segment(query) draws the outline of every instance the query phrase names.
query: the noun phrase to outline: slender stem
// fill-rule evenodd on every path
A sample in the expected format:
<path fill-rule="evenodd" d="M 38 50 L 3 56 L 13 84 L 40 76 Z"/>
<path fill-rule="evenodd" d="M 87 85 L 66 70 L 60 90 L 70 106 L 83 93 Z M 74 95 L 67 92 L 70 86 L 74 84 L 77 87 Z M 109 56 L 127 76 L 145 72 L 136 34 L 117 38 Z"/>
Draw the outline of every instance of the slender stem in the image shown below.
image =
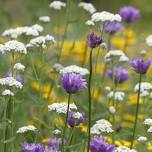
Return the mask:
<path fill-rule="evenodd" d="M 70 102 L 71 94 L 69 94 L 68 99 L 68 104 L 67 111 L 66 115 L 64 128 L 62 134 L 62 150 L 61 148 L 62 152 L 64 152 L 64 141 L 66 133 L 67 123 L 69 112 L 69 108 Z"/>
<path fill-rule="evenodd" d="M 93 49 L 91 49 L 90 54 L 89 60 L 90 64 L 89 62 L 90 68 L 89 80 L 88 85 L 88 90 L 89 104 L 89 112 L 88 127 L 88 143 L 87 152 L 89 152 L 90 141 L 91 137 L 91 131 L 90 133 L 91 125 L 91 112 L 92 114 L 91 109 L 91 87 L 92 73 L 92 53 Z"/>
<path fill-rule="evenodd" d="M 139 86 L 137 98 L 136 111 L 135 115 L 135 119 L 133 131 L 133 136 L 132 136 L 130 148 L 132 149 L 134 142 L 135 135 L 136 131 L 137 122 L 138 118 L 139 108 L 140 94 L 141 90 L 140 92 L 141 88 L 142 74 L 140 74 L 139 79 Z"/>

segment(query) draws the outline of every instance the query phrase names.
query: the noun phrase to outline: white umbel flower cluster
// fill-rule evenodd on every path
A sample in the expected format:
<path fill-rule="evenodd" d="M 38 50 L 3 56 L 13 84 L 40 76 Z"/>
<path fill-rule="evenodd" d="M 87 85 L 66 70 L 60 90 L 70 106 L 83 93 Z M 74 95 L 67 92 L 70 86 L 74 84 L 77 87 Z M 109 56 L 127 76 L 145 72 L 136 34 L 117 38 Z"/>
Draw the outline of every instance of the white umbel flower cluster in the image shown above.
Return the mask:
<path fill-rule="evenodd" d="M 147 132 L 152 133 L 152 126 L 150 126 L 150 127 L 147 131 Z"/>
<path fill-rule="evenodd" d="M 24 44 L 15 40 L 10 40 L 12 41 L 9 41 L 5 43 L 3 44 L 5 45 L 1 45 L 0 50 L 0 51 L 5 52 L 12 52 L 16 53 L 27 54 L 27 52 L 26 48 Z"/>
<path fill-rule="evenodd" d="M 2 94 L 4 96 L 14 96 L 14 94 L 11 90 L 7 89 L 3 91 Z"/>
<path fill-rule="evenodd" d="M 32 125 L 27 125 L 29 126 L 24 126 L 18 129 L 17 132 L 18 133 L 24 133 L 30 131 L 35 131 L 36 129 L 36 127 Z"/>
<path fill-rule="evenodd" d="M 138 152 L 136 150 L 132 149 L 129 148 L 124 146 L 120 146 L 119 148 L 118 146 L 114 152 Z"/>
<path fill-rule="evenodd" d="M 55 129 L 53 132 L 53 134 L 57 135 L 62 133 L 61 132 L 59 129 Z"/>
<path fill-rule="evenodd" d="M 89 73 L 88 69 L 80 67 L 76 65 L 72 65 L 68 66 L 60 70 L 60 74 L 69 73 L 75 73 L 83 75 L 88 75 Z"/>
<path fill-rule="evenodd" d="M 125 97 L 125 93 L 120 91 L 116 91 L 115 93 L 112 91 L 108 93 L 107 97 L 111 99 L 112 98 L 114 98 L 114 100 L 119 101 L 123 101 Z"/>
<path fill-rule="evenodd" d="M 152 85 L 150 83 L 146 82 L 141 82 L 140 87 L 140 93 L 141 91 L 140 96 L 144 97 L 145 96 L 151 95 L 150 94 L 151 89 L 152 91 Z M 135 85 L 134 90 L 136 92 L 138 92 L 139 88 L 139 83 Z"/>
<path fill-rule="evenodd" d="M 50 111 L 55 111 L 59 114 L 63 113 L 64 114 L 68 113 L 67 112 L 68 104 L 66 103 L 54 103 L 50 105 L 48 105 L 49 112 Z M 77 110 L 77 108 L 75 104 L 73 103 L 69 105 L 69 111 L 73 110 Z"/>
<path fill-rule="evenodd" d="M 96 125 L 95 123 L 91 128 L 91 134 L 94 134 L 99 135 L 103 133 L 112 133 L 113 132 L 111 123 L 108 121 L 104 119 L 103 119 L 96 121 Z"/>
<path fill-rule="evenodd" d="M 24 71 L 25 70 L 25 66 L 24 65 L 20 63 L 16 63 L 14 66 L 14 69 Z"/>
<path fill-rule="evenodd" d="M 122 50 L 111 50 L 105 55 L 104 60 L 106 62 L 110 62 L 111 61 L 113 57 L 117 57 L 119 62 L 125 62 L 129 61 L 129 59 Z"/>
<path fill-rule="evenodd" d="M 41 32 L 45 29 L 40 25 L 36 24 L 31 26 L 26 26 L 14 28 L 6 30 L 2 33 L 2 36 L 8 36 L 6 37 L 17 38 L 19 36 L 23 35 L 32 36 L 39 36 L 40 32 Z"/>
<path fill-rule="evenodd" d="M 94 22 L 99 22 L 114 21 L 121 22 L 121 18 L 122 19 L 120 15 L 119 14 L 115 14 L 105 11 L 101 11 L 103 12 L 98 12 L 94 13 L 91 17 L 91 20 Z"/>
<path fill-rule="evenodd" d="M 52 68 L 53 68 L 54 71 L 59 72 L 64 68 L 63 65 L 62 65 L 58 63 L 54 64 Z"/>
<path fill-rule="evenodd" d="M 39 21 L 44 22 L 50 22 L 50 20 L 51 20 L 49 16 L 41 16 L 40 18 L 39 16 Z"/>
<path fill-rule="evenodd" d="M 114 106 L 110 106 L 109 109 L 109 111 L 112 115 L 116 113 L 116 110 Z"/>
<path fill-rule="evenodd" d="M 0 78 L 0 85 L 8 86 L 12 87 L 15 86 L 17 88 L 21 89 L 23 86 L 21 83 L 12 77 L 7 77 L 5 78 Z"/>
<path fill-rule="evenodd" d="M 61 7 L 66 7 L 66 3 L 59 1 L 54 1 L 50 3 L 49 7 L 54 9 L 57 10 L 61 10 L 63 8 Z"/>
<path fill-rule="evenodd" d="M 41 36 L 31 39 L 30 42 L 25 46 L 28 48 L 35 47 L 39 47 L 46 48 L 47 44 L 53 43 L 54 45 L 55 41 L 54 37 L 50 35 L 45 35 L 47 36 Z"/>
<path fill-rule="evenodd" d="M 146 39 L 146 44 L 150 47 L 152 47 L 152 35 L 149 35 Z"/>
<path fill-rule="evenodd" d="M 150 118 L 148 118 L 144 120 L 144 124 L 147 125 L 152 125 L 152 119 Z"/>
<path fill-rule="evenodd" d="M 91 14 L 95 13 L 96 11 L 96 9 L 92 3 L 81 2 L 77 5 L 82 8 Z"/>
<path fill-rule="evenodd" d="M 88 20 L 84 23 L 88 26 L 94 26 L 95 25 L 93 21 L 92 20 Z"/>
<path fill-rule="evenodd" d="M 140 136 L 137 140 L 140 142 L 146 142 L 147 141 L 147 137 L 143 136 Z"/>

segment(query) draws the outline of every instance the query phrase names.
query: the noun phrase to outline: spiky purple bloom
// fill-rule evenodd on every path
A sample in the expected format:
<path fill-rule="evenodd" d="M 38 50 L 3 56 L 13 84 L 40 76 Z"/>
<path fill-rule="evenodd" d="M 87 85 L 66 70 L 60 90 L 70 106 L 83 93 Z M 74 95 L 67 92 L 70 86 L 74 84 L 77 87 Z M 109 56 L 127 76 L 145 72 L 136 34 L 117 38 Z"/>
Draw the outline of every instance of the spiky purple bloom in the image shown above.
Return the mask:
<path fill-rule="evenodd" d="M 90 144 L 90 148 L 91 152 L 114 152 L 116 148 L 114 147 L 116 146 L 107 143 L 102 137 L 98 136 L 94 136 L 91 141 Z"/>
<path fill-rule="evenodd" d="M 146 74 L 146 72 L 147 72 L 149 68 L 152 63 L 152 60 L 148 59 L 146 60 L 140 59 L 136 59 L 131 61 L 130 60 L 130 65 L 133 67 L 136 72 L 142 74 Z"/>
<path fill-rule="evenodd" d="M 112 70 L 108 70 L 107 72 L 107 76 L 111 79 L 114 80 L 115 83 L 122 83 L 127 80 L 128 80 L 129 76 L 128 71 L 120 67 L 115 67 L 117 68 L 114 68 L 113 72 Z"/>
<path fill-rule="evenodd" d="M 125 22 L 130 23 L 135 21 L 139 19 L 140 17 L 140 11 L 137 9 L 131 6 L 125 6 L 121 8 L 120 7 L 119 14 Z"/>
<path fill-rule="evenodd" d="M 62 139 L 61 138 L 57 138 L 55 139 L 51 139 L 48 143 L 48 147 L 45 152 L 58 152 L 60 150 L 60 146 L 62 143 Z"/>
<path fill-rule="evenodd" d="M 105 23 L 103 28 L 104 32 L 108 32 L 107 33 L 113 34 L 117 32 L 123 28 L 123 27 L 122 23 L 114 22 L 115 21 L 111 22 L 110 21 Z"/>
<path fill-rule="evenodd" d="M 91 32 L 88 36 L 88 46 L 91 48 L 95 48 L 99 46 L 103 41 L 101 37 L 96 35 L 93 31 L 92 34 Z"/>
<path fill-rule="evenodd" d="M 22 148 L 22 152 L 45 152 L 45 150 L 44 146 L 43 146 L 40 144 L 34 144 L 24 143 Z"/>
<path fill-rule="evenodd" d="M 76 112 L 70 112 L 69 116 L 68 117 L 68 124 L 72 127 L 78 126 L 83 123 L 84 123 L 84 113 L 80 112 L 82 113 Z"/>
<path fill-rule="evenodd" d="M 61 79 L 61 83 L 63 87 L 66 91 L 66 92 L 71 94 L 75 93 L 84 88 L 86 88 L 87 82 L 86 83 L 85 79 L 83 79 L 82 75 L 74 73 L 66 73 L 62 75 Z"/>

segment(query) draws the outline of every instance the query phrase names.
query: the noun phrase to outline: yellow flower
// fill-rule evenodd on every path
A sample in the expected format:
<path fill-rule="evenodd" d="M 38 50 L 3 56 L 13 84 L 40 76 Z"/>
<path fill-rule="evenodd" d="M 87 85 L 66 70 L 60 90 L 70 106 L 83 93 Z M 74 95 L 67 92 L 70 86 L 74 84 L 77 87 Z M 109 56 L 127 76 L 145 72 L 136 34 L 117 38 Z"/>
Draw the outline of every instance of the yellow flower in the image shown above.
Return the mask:
<path fill-rule="evenodd" d="M 52 123 L 57 124 L 55 125 L 63 126 L 64 124 L 64 120 L 60 117 L 58 115 L 57 119 L 56 117 L 54 118 Z"/>
<path fill-rule="evenodd" d="M 148 142 L 147 145 L 147 149 L 150 151 L 152 151 L 152 143 Z"/>

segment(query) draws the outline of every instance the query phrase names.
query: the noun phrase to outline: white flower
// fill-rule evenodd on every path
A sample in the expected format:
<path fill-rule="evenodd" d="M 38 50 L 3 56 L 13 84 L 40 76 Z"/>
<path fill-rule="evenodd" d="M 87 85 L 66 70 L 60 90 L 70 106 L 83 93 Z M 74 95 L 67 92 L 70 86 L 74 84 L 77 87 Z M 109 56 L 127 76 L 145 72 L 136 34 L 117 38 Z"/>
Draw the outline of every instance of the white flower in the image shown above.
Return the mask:
<path fill-rule="evenodd" d="M 16 63 L 14 66 L 14 69 L 24 71 L 25 67 L 24 65 L 20 63 Z"/>
<path fill-rule="evenodd" d="M 64 114 L 68 113 L 67 112 L 68 104 L 66 103 L 54 103 L 50 105 L 48 105 L 49 112 L 50 111 L 55 111 L 59 114 L 63 113 Z M 73 103 L 69 105 L 69 111 L 73 110 L 77 110 L 77 108 L 75 104 Z"/>
<path fill-rule="evenodd" d="M 109 111 L 111 114 L 115 114 L 116 112 L 116 111 L 115 107 L 111 106 L 109 107 Z"/>
<path fill-rule="evenodd" d="M 14 96 L 14 94 L 11 90 L 7 89 L 3 91 L 2 94 L 4 96 Z"/>
<path fill-rule="evenodd" d="M 88 75 L 89 73 L 88 69 L 80 67 L 76 65 L 72 65 L 68 66 L 60 70 L 60 74 L 69 73 L 77 73 L 83 75 Z"/>
<path fill-rule="evenodd" d="M 61 132 L 59 129 L 55 129 L 53 132 L 53 134 L 57 135 L 62 133 Z"/>
<path fill-rule="evenodd" d="M 152 125 L 152 119 L 150 118 L 148 118 L 144 120 L 144 124 L 147 125 Z"/>
<path fill-rule="evenodd" d="M 84 23 L 89 26 L 94 26 L 95 25 L 93 21 L 92 20 L 88 20 Z"/>
<path fill-rule="evenodd" d="M 106 85 L 105 90 L 109 92 L 110 90 L 111 92 L 111 89 L 108 85 L 107 87 Z"/>
<path fill-rule="evenodd" d="M 42 16 L 38 18 L 40 19 L 39 20 L 42 22 L 50 22 L 50 17 L 48 16 Z"/>
<path fill-rule="evenodd" d="M 98 22 L 101 21 L 99 22 L 112 21 L 116 21 L 121 22 L 121 16 L 118 14 L 113 14 L 109 12 L 105 11 L 101 12 L 97 12 L 92 15 L 91 20 L 94 22 Z"/>
<path fill-rule="evenodd" d="M 126 61 L 130 60 L 128 58 L 122 50 L 111 50 L 105 55 L 104 60 L 106 62 L 107 62 L 111 61 L 113 57 L 117 57 L 119 62 Z"/>
<path fill-rule="evenodd" d="M 152 133 L 152 126 L 150 126 L 150 127 L 147 131 L 147 132 Z"/>
<path fill-rule="evenodd" d="M 35 24 L 31 26 L 31 28 L 39 32 L 42 32 L 44 29 L 41 25 L 37 24 Z"/>
<path fill-rule="evenodd" d="M 63 65 L 62 65 L 58 63 L 57 63 L 53 65 L 53 69 L 58 72 L 59 72 L 64 68 Z"/>
<path fill-rule="evenodd" d="M 0 51 L 3 55 L 5 51 L 4 50 L 4 45 L 0 44 Z"/>
<path fill-rule="evenodd" d="M 143 55 L 147 54 L 147 51 L 146 50 L 143 50 L 139 53 Z"/>
<path fill-rule="evenodd" d="M 119 101 L 123 101 L 125 96 L 125 93 L 120 91 L 116 91 L 115 94 L 112 90 L 107 96 L 109 97 L 107 98 L 113 98 L 114 96 L 114 100 Z"/>
<path fill-rule="evenodd" d="M 104 133 L 112 133 L 113 131 L 111 127 L 112 127 L 111 123 L 108 121 L 104 119 L 103 119 L 96 121 L 96 125 L 95 123 L 91 128 L 91 134 L 97 134 L 98 135 Z"/>
<path fill-rule="evenodd" d="M 83 8 L 85 10 L 91 14 L 94 14 L 92 13 L 96 12 L 96 10 L 92 3 L 80 2 L 78 5 L 78 6 Z"/>
<path fill-rule="evenodd" d="M 137 139 L 137 140 L 141 142 L 143 142 L 147 141 L 147 137 L 141 136 Z"/>
<path fill-rule="evenodd" d="M 24 133 L 30 131 L 35 131 L 36 129 L 36 127 L 32 125 L 27 125 L 29 126 L 24 126 L 18 129 L 17 132 L 18 133 Z"/>
<path fill-rule="evenodd" d="M 129 148 L 124 146 L 120 146 L 119 148 L 118 146 L 114 152 L 138 152 L 136 150 L 132 149 Z"/>
<path fill-rule="evenodd" d="M 54 9 L 57 10 L 61 10 L 62 7 L 66 7 L 66 3 L 59 1 L 52 1 L 54 2 L 50 3 L 49 7 Z"/>
<path fill-rule="evenodd" d="M 54 37 L 50 36 L 52 35 L 47 35 L 45 36 L 41 36 L 31 39 L 30 42 L 26 45 L 27 49 L 29 47 L 39 47 L 46 48 L 46 45 L 49 43 L 53 43 L 54 45 L 55 41 Z"/>
<path fill-rule="evenodd" d="M 146 44 L 150 47 L 152 47 L 152 35 L 149 35 L 146 39 Z"/>
<path fill-rule="evenodd" d="M 2 46 L 0 47 L 4 50 L 2 51 L 9 52 L 14 52 L 18 53 L 27 54 L 27 52 L 26 48 L 24 44 L 15 40 L 10 40 L 12 41 L 9 41 L 5 43 L 4 44 L 2 48 Z"/>
<path fill-rule="evenodd" d="M 8 77 L 4 78 L 1 78 L 0 81 L 0 85 L 8 86 L 12 87 L 15 86 L 17 88 L 21 89 L 23 86 L 21 83 L 12 77 Z"/>

